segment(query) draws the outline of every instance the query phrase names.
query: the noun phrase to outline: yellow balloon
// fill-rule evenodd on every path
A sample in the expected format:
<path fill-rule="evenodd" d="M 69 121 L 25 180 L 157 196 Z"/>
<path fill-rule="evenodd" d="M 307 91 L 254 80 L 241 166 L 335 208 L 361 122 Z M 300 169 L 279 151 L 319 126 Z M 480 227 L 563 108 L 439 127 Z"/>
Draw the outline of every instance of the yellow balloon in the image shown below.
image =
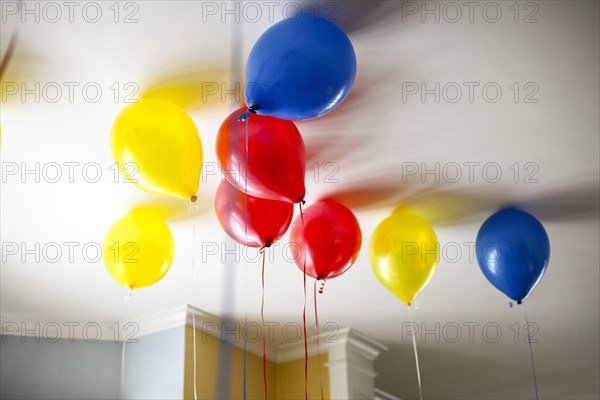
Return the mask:
<path fill-rule="evenodd" d="M 159 281 L 168 271 L 172 263 L 174 255 L 174 241 L 170 229 L 160 217 L 155 213 L 143 210 L 135 210 L 113 223 L 105 238 L 103 248 L 103 255 L 105 266 L 113 279 L 127 288 L 134 289 L 150 286 Z"/>
<path fill-rule="evenodd" d="M 156 194 L 168 195 L 195 201 L 201 172 L 203 158 L 201 141 L 195 124 L 185 111 L 171 102 L 156 98 L 148 98 L 127 106 L 117 117 L 112 128 L 111 137 L 111 148 L 113 156 L 125 178 L 143 189 Z"/>
<path fill-rule="evenodd" d="M 369 253 L 371 264 L 375 274 L 385 287 L 393 293 L 402 301 L 409 305 L 418 293 L 428 284 L 436 269 L 439 258 L 439 246 L 435 232 L 429 223 L 420 217 L 407 211 L 401 211 L 395 213 L 380 223 L 375 230 L 371 239 Z"/>

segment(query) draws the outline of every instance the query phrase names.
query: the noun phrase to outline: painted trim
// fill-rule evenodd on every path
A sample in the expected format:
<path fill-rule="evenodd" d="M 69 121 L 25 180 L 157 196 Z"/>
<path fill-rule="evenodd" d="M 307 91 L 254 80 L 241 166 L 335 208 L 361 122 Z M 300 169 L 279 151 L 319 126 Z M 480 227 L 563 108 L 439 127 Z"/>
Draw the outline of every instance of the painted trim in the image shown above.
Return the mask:
<path fill-rule="evenodd" d="M 122 341 L 122 322 L 64 321 L 36 320 L 16 317 L 1 316 L 1 335 L 12 335 L 39 341 L 44 340 L 50 342 L 61 339 L 94 341 Z M 195 317 L 197 330 L 215 337 L 234 346 L 243 348 L 243 337 L 238 323 L 233 330 L 228 330 L 221 318 L 192 306 L 183 304 L 133 318 L 130 323 L 135 324 L 136 331 L 126 330 L 133 333 L 133 339 L 185 325 L 191 326 Z M 319 348 L 322 353 L 328 353 L 332 348 L 347 347 L 372 360 L 382 351 L 388 350 L 385 346 L 350 328 L 344 328 L 334 333 L 328 332 L 319 334 Z M 276 363 L 282 363 L 299 359 L 304 357 L 304 340 L 278 345 L 267 343 L 267 358 Z M 262 357 L 262 339 L 247 342 L 247 350 Z M 308 350 L 309 356 L 317 355 L 317 344 L 315 335 L 308 337 Z"/>

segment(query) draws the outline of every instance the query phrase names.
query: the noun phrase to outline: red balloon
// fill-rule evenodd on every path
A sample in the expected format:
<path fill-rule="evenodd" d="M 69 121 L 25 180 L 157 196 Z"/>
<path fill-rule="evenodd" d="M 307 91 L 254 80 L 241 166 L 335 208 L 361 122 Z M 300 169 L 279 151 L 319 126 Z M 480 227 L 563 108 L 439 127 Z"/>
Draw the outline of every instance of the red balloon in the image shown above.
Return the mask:
<path fill-rule="evenodd" d="M 247 109 L 241 108 L 231 114 L 221 125 L 216 141 L 216 152 L 224 174 L 227 180 L 239 190 L 250 194 L 257 197 L 296 203 L 302 201 L 305 195 L 305 147 L 301 135 L 293 122 L 276 118 L 254 114 L 249 114 L 248 127 L 248 168 L 246 164 L 246 122 L 239 120 Z"/>
<path fill-rule="evenodd" d="M 290 225 L 293 214 L 293 204 L 285 202 L 258 198 L 241 192 L 224 180 L 218 187 L 215 200 L 215 208 L 217 216 L 221 225 L 228 235 L 241 244 L 252 247 L 269 247 L 284 235 Z M 246 197 L 248 202 L 247 211 L 247 225 L 246 222 Z"/>
<path fill-rule="evenodd" d="M 316 279 L 326 280 L 339 276 L 350 268 L 357 258 L 361 247 L 362 237 L 360 227 L 354 214 L 346 207 L 330 199 L 320 201 L 309 207 L 304 212 L 304 221 L 298 216 L 294 222 L 291 231 L 291 243 L 298 247 L 300 253 L 295 261 L 302 271 L 306 265 L 306 273 Z"/>

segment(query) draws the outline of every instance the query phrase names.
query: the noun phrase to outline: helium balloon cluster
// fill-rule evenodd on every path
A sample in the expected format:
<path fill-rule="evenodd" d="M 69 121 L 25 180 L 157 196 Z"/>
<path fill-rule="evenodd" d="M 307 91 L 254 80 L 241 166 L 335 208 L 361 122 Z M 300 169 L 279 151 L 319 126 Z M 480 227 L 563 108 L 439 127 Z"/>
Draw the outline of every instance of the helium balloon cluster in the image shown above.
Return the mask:
<path fill-rule="evenodd" d="M 357 259 L 362 243 L 361 229 L 356 218 L 348 208 L 332 200 L 321 200 L 301 211 L 306 193 L 305 185 L 306 153 L 302 137 L 294 122 L 321 117 L 337 108 L 349 94 L 356 76 L 356 58 L 351 41 L 335 24 L 313 16 L 301 16 L 279 22 L 263 33 L 251 50 L 246 67 L 245 107 L 236 110 L 223 121 L 216 139 L 216 154 L 225 176 L 216 193 L 214 206 L 219 222 L 227 234 L 243 245 L 264 249 L 281 239 L 291 226 L 290 240 L 299 249 L 295 262 L 304 274 L 323 281 L 337 277 L 349 269 Z M 111 146 L 113 157 L 123 175 L 140 188 L 151 193 L 195 201 L 202 165 L 202 146 L 198 132 L 192 120 L 182 108 L 168 101 L 156 97 L 144 99 L 125 108 L 116 119 L 111 134 Z M 499 211 L 487 219 L 480 228 L 476 242 L 477 259 L 484 276 L 499 290 L 519 303 L 528 296 L 546 271 L 550 252 L 549 239 L 541 223 L 533 216 L 523 211 L 510 208 Z M 400 209 L 381 222 L 370 239 L 369 258 L 375 275 L 397 298 L 409 305 L 434 276 L 439 260 L 439 243 L 434 230 L 427 221 L 406 209 Z M 174 256 L 174 243 L 170 230 L 158 214 L 134 210 L 114 223 L 107 233 L 104 246 L 104 260 L 109 273 L 118 282 L 131 290 L 155 284 L 168 272 Z M 293 204 L 300 204 L 300 215 L 293 221 Z"/>
<path fill-rule="evenodd" d="M 293 121 L 311 119 L 324 115 L 337 107 L 349 93 L 356 75 L 356 58 L 350 40 L 337 26 L 323 19 L 305 16 L 277 23 L 263 34 L 255 45 L 248 59 L 246 77 L 248 89 L 245 94 L 247 110 L 241 109 L 230 115 L 221 126 L 217 139 L 217 155 L 225 171 L 237 171 L 221 184 L 214 204 L 219 220 L 225 231 L 236 240 L 246 245 L 262 248 L 270 246 L 288 230 L 293 214 L 292 204 L 304 201 L 305 150 L 302 138 Z M 113 157 L 123 175 L 142 189 L 151 193 L 196 201 L 202 162 L 202 145 L 194 122 L 179 106 L 158 97 L 148 97 L 125 108 L 116 119 L 111 134 L 111 148 Z M 121 284 L 131 289 L 150 285 L 163 277 L 171 263 L 173 251 L 155 254 L 155 261 L 163 260 L 162 254 L 168 258 L 161 273 L 152 272 L 158 267 L 140 260 L 141 265 L 131 266 L 122 259 L 105 257 L 105 264 L 111 275 Z M 118 248 L 124 239 L 131 249 L 131 244 L 152 242 L 151 232 L 165 228 L 164 221 L 152 216 L 135 214 L 136 223 L 117 221 L 109 231 L 105 240 Z M 138 229 L 142 223 L 147 229 Z M 123 218 L 129 221 L 132 215 Z M 139 274 L 148 274 L 145 279 Z"/>
<path fill-rule="evenodd" d="M 247 107 L 240 108 L 227 117 L 220 127 L 216 142 L 216 153 L 225 175 L 215 197 L 215 208 L 220 224 L 228 235 L 241 244 L 262 249 L 269 247 L 283 236 L 290 226 L 294 204 L 304 204 L 306 159 L 304 142 L 300 133 L 293 121 L 313 119 L 333 111 L 348 95 L 356 77 L 356 57 L 350 40 L 337 26 L 326 20 L 310 16 L 301 16 L 279 22 L 266 31 L 253 46 L 247 62 L 245 100 Z M 299 251 L 295 261 L 306 274 L 318 280 L 331 279 L 345 272 L 355 261 L 360 250 L 362 237 L 358 221 L 349 209 L 331 200 L 322 200 L 307 208 L 292 224 L 291 239 Z"/>
<path fill-rule="evenodd" d="M 187 113 L 177 105 L 159 98 L 146 98 L 126 107 L 117 117 L 113 126 L 110 139 L 112 155 L 119 169 L 126 179 L 147 192 L 189 200 L 196 202 L 203 159 L 201 140 L 195 125 Z M 110 275 L 120 284 L 131 290 L 137 289 L 155 284 L 168 272 L 174 258 L 174 241 L 168 226 L 157 212 L 134 210 L 114 223 L 106 234 L 103 255 L 105 265 Z"/>
<path fill-rule="evenodd" d="M 476 241 L 476 252 L 479 265 L 485 277 L 498 289 L 506 295 L 520 304 L 531 292 L 541 279 L 546 270 L 549 261 L 550 247 L 548 236 L 543 226 L 534 216 L 521 210 L 510 208 L 498 211 L 488 218 L 480 228 Z M 409 211 L 400 209 L 377 226 L 371 239 L 369 256 L 374 273 L 384 286 L 401 300 L 409 305 L 420 291 L 426 286 L 434 275 L 439 258 L 439 244 L 434 230 L 425 220 Z"/>

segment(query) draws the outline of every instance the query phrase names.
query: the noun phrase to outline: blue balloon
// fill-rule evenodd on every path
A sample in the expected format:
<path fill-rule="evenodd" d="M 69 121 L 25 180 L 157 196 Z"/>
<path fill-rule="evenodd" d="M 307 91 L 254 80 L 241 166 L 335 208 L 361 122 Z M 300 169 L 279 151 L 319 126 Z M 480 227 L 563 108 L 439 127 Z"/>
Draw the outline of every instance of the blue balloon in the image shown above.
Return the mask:
<path fill-rule="evenodd" d="M 311 16 L 300 16 L 292 19 L 286 19 L 277 23 L 264 32 L 252 48 L 246 67 L 246 77 L 245 100 L 251 112 L 291 120 L 306 120 L 321 116 L 335 109 L 347 96 L 355 80 L 356 74 L 356 56 L 350 40 L 342 30 L 327 20 Z"/>
<path fill-rule="evenodd" d="M 484 222 L 478 233 L 476 243 L 476 252 L 479 265 L 486 278 L 498 289 L 514 300 L 520 303 L 532 290 L 537 284 L 547 269 L 550 253 L 550 244 L 546 231 L 542 225 L 535 217 L 528 213 L 514 208 L 507 208 L 495 213 Z"/>

